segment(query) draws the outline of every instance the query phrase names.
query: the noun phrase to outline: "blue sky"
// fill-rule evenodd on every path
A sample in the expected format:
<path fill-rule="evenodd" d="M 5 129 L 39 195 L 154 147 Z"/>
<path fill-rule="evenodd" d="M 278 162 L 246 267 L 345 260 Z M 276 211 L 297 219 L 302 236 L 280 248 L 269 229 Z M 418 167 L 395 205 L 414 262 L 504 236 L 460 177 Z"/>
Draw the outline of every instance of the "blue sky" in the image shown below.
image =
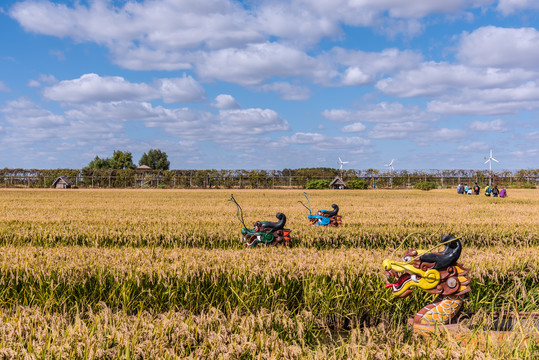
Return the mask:
<path fill-rule="evenodd" d="M 81 168 L 96 156 L 111 156 L 114 150 L 132 151 L 135 162 L 150 148 L 158 148 L 168 153 L 172 169 L 274 169 L 308 167 L 337 167 L 338 156 L 349 163 L 344 166 L 358 169 L 381 168 L 395 158 L 394 169 L 487 169 L 484 159 L 492 148 L 496 160 L 493 169 L 539 168 L 539 1 L 531 0 L 290 0 L 286 1 L 172 0 L 3 1 L 0 7 L 0 167 L 45 168 Z"/>

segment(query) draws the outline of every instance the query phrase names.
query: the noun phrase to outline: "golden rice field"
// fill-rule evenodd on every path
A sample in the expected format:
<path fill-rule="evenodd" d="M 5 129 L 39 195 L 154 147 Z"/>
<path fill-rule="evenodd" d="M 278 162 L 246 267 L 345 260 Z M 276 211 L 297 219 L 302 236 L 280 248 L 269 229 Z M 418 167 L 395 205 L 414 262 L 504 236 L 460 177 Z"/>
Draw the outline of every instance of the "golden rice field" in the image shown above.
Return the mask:
<path fill-rule="evenodd" d="M 310 227 L 306 209 L 296 202 L 305 199 L 299 190 L 234 190 L 234 197 L 242 205 L 247 226 L 258 220 L 275 220 L 276 211 L 287 214 L 287 228 L 292 229 L 293 248 L 244 248 L 240 242 L 240 225 L 228 190 L 51 190 L 1 189 L 0 198 L 0 359 L 173 359 L 177 358 L 210 359 L 533 359 L 539 357 L 539 343 L 527 340 L 535 334 L 527 332 L 513 333 L 504 343 L 470 344 L 452 337 L 417 337 L 406 327 L 406 320 L 434 297 L 418 290 L 406 299 L 396 299 L 384 288 L 385 280 L 380 263 L 412 247 L 432 247 L 445 232 L 462 236 L 464 247 L 461 262 L 471 269 L 472 288 L 465 311 L 539 311 L 539 190 L 510 190 L 507 199 L 457 195 L 454 190 L 419 191 L 415 190 L 308 191 L 313 211 L 330 208 L 331 203 L 339 204 L 344 226 L 336 229 Z"/>

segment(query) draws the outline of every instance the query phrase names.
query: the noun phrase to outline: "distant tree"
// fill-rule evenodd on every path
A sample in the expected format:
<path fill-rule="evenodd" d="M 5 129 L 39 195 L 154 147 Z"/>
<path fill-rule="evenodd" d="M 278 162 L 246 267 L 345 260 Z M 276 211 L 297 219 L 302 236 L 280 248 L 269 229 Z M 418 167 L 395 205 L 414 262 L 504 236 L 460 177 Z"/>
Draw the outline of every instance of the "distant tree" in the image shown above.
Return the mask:
<path fill-rule="evenodd" d="M 88 164 L 87 168 L 90 169 L 110 169 L 110 161 L 112 161 L 108 158 L 100 158 L 97 156 Z"/>
<path fill-rule="evenodd" d="M 112 158 L 110 161 L 110 165 L 112 169 L 133 169 L 135 166 L 132 160 L 132 153 L 127 151 L 123 152 L 119 150 L 115 150 Z"/>
<path fill-rule="evenodd" d="M 135 167 L 132 161 L 132 156 L 131 152 L 125 151 L 115 150 L 112 158 L 100 158 L 97 156 L 88 164 L 87 169 L 130 169 Z"/>
<path fill-rule="evenodd" d="M 158 149 L 149 149 L 148 153 L 144 153 L 139 161 L 139 166 L 146 165 L 150 167 L 155 170 L 169 170 L 170 162 L 166 153 Z"/>

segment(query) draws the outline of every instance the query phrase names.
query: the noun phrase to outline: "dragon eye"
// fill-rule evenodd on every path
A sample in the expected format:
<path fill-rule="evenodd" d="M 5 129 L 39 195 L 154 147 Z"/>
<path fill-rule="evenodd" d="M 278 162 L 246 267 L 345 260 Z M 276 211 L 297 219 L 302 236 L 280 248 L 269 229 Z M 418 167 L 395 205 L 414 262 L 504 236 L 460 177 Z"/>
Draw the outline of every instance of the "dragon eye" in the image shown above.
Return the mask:
<path fill-rule="evenodd" d="M 411 257 L 409 256 L 405 256 L 403 260 L 406 262 L 407 262 L 411 261 Z"/>

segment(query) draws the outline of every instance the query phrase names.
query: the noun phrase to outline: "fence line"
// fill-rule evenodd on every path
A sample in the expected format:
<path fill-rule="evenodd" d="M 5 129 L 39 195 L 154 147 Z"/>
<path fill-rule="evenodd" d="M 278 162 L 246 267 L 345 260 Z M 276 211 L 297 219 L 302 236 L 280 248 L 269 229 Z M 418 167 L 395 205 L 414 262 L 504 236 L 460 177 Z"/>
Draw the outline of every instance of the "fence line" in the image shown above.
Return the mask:
<path fill-rule="evenodd" d="M 0 169 L 0 187 L 16 187 L 47 188 L 52 186 L 54 181 L 60 176 L 65 176 L 76 188 L 123 188 L 146 187 L 187 188 L 304 188 L 309 181 L 316 180 L 332 181 L 339 174 L 339 170 L 324 168 L 317 169 L 253 170 L 185 170 L 143 171 L 129 169 L 121 170 L 58 169 L 48 170 Z M 377 170 L 370 169 L 366 170 L 346 170 L 340 174 L 345 182 L 352 180 L 364 180 L 370 188 L 374 185 L 379 188 L 410 188 L 416 183 L 426 181 L 435 182 L 439 188 L 456 187 L 459 183 L 471 185 L 476 182 L 482 185 L 488 184 L 491 177 L 492 184 L 504 186 L 520 186 L 524 184 L 539 185 L 539 169 L 531 170 L 501 171 L 490 174 L 488 170 L 428 170 L 400 171 L 393 173 L 383 173 Z"/>

